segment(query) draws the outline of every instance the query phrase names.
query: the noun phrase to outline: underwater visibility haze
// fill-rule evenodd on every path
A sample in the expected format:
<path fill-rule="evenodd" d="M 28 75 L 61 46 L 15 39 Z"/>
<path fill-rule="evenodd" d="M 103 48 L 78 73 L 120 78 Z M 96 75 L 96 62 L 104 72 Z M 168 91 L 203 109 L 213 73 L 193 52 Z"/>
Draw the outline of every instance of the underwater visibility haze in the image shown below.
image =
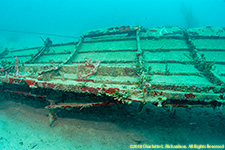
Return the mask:
<path fill-rule="evenodd" d="M 223 18 L 225 18 L 225 2 L 222 0 L 141 0 L 137 1 L 131 0 L 72 0 L 24 0 L 19 1 L 15 0 L 11 0 L 9 1 L 1 1 L 0 10 L 0 17 L 1 21 L 0 28 L 0 46 L 10 48 L 31 46 L 41 44 L 40 35 L 34 35 L 25 33 L 13 32 L 9 32 L 6 30 L 46 33 L 56 34 L 77 37 L 81 36 L 84 31 L 101 28 L 125 25 L 141 25 L 148 28 L 150 27 L 165 26 L 179 26 L 183 28 L 210 26 L 217 26 L 221 27 L 224 26 L 225 22 Z M 69 39 L 57 37 L 52 37 L 55 42 L 72 41 L 75 39 Z"/>
<path fill-rule="evenodd" d="M 91 150 L 162 149 L 224 149 L 225 139 L 225 25 L 225 0 L 219 0 L 67 0 L 0 0 L 0 129 L 0 150 Z"/>

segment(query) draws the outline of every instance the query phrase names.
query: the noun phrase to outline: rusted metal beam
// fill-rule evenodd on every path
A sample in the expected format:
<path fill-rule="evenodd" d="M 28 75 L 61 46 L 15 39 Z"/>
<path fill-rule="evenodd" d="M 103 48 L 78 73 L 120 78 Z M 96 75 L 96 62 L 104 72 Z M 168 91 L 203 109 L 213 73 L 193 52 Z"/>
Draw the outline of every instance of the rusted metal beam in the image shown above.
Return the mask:
<path fill-rule="evenodd" d="M 208 80 L 210 82 L 214 84 L 219 85 L 225 84 L 225 82 L 222 80 L 221 79 L 219 75 L 212 70 L 212 64 L 210 67 L 210 64 L 206 62 L 206 61 L 198 52 L 198 50 L 191 39 L 191 37 L 185 30 L 184 32 L 184 36 L 186 39 L 186 41 L 187 45 L 190 50 L 193 60 L 194 64 L 195 64 L 195 68 L 199 70 L 199 71 L 203 73 L 203 74 Z"/>
<path fill-rule="evenodd" d="M 60 103 L 53 105 L 46 106 L 45 108 L 50 109 L 62 108 L 60 109 L 68 108 L 80 108 L 89 107 L 98 106 L 113 105 L 118 104 L 122 104 L 122 102 L 116 102 L 118 103 L 114 102 L 99 102 L 95 103 Z"/>
<path fill-rule="evenodd" d="M 75 48 L 68 58 L 57 66 L 50 68 L 46 70 L 44 70 L 38 73 L 39 76 L 44 75 L 42 74 L 48 73 L 53 71 L 57 71 L 62 68 L 64 64 L 68 63 L 72 57 L 76 54 L 78 49 L 81 45 L 83 40 L 83 37 L 81 37 L 79 41 L 75 47 Z"/>
<path fill-rule="evenodd" d="M 46 49 L 47 48 L 43 46 L 40 51 L 37 51 L 39 52 L 35 54 L 33 58 L 29 61 L 29 63 L 33 63 L 34 61 L 38 59 L 38 57 L 39 57 L 43 54 Z"/>
<path fill-rule="evenodd" d="M 81 46 L 83 42 L 83 37 L 80 37 L 80 38 L 76 46 L 75 47 L 75 48 L 71 54 L 62 64 L 63 65 L 68 63 L 71 59 L 73 57 L 77 54 L 78 50 Z"/>

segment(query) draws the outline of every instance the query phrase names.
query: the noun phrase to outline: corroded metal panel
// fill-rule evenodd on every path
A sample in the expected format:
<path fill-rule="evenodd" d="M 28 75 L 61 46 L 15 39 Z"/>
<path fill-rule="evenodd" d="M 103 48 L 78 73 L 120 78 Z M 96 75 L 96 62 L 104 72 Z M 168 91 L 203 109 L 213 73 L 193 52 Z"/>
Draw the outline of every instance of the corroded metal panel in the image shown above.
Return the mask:
<path fill-rule="evenodd" d="M 10 53 L 1 53 L 1 74 L 0 79 L 5 91 L 11 93 L 29 96 L 45 98 L 50 101 L 50 106 L 45 107 L 51 110 L 58 108 L 89 107 L 94 106 L 136 102 L 141 102 L 140 109 L 147 103 L 151 103 L 159 107 L 181 106 L 190 107 L 197 105 L 207 106 L 208 105 L 221 106 L 225 101 L 224 97 L 225 89 L 224 85 L 225 79 L 225 46 L 225 32 L 223 28 L 211 27 L 199 28 L 184 30 L 178 27 L 160 27 L 148 29 L 141 26 L 122 26 L 90 31 L 86 33 L 76 42 L 55 45 L 51 45 L 48 49 L 41 47 L 11 51 Z M 91 95 L 102 97 L 106 96 L 103 102 L 84 103 L 76 104 L 76 99 L 72 102 L 66 102 L 62 101 L 62 95 L 69 95 L 69 93 L 75 94 L 80 93 L 86 96 Z M 21 88 L 15 88 L 15 86 L 27 87 L 25 91 Z"/>

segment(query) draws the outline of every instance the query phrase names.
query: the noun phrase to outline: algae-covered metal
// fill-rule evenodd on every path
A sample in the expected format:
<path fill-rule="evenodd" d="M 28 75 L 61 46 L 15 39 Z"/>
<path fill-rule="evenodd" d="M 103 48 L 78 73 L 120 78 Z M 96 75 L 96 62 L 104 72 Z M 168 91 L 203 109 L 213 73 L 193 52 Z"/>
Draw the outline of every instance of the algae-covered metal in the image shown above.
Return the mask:
<path fill-rule="evenodd" d="M 216 27 L 210 27 L 196 28 L 185 30 L 178 27 L 159 27 L 148 29 L 141 26 L 120 26 L 97 30 L 90 31 L 81 36 L 79 41 L 70 43 L 50 45 L 41 47 L 22 49 L 9 51 L 5 51 L 0 54 L 1 64 L 1 74 L 0 78 L 4 92 L 42 98 L 49 101 L 50 105 L 45 107 L 50 110 L 50 122 L 55 119 L 54 109 L 60 109 L 78 107 L 82 108 L 86 107 L 95 106 L 137 102 L 141 103 L 139 110 L 147 103 L 151 103 L 159 107 L 188 107 L 201 106 L 205 107 L 210 106 L 216 107 L 224 105 L 225 100 L 224 96 L 225 90 L 225 32 L 224 28 Z M 78 97 L 83 97 L 83 100 L 78 100 L 74 98 L 74 94 Z M 91 99 L 94 95 L 100 98 L 97 100 Z"/>

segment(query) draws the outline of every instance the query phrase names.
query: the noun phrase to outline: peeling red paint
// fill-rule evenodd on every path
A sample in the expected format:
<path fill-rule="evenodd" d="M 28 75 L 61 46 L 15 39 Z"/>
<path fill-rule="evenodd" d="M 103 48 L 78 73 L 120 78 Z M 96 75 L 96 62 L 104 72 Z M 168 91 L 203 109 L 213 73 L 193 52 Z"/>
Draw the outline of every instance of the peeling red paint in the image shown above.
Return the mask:
<path fill-rule="evenodd" d="M 87 87 L 81 87 L 80 89 L 83 91 L 88 91 L 92 93 L 97 93 L 98 91 L 98 89 L 91 87 L 85 86 Z"/>
<path fill-rule="evenodd" d="M 144 93 L 148 92 L 147 91 L 146 87 L 145 89 L 144 87 Z"/>
<path fill-rule="evenodd" d="M 148 30 L 151 32 L 157 32 L 157 30 Z"/>
<path fill-rule="evenodd" d="M 161 96 L 162 96 L 163 92 L 162 91 L 158 94 Z"/>
<path fill-rule="evenodd" d="M 141 100 L 132 100 L 135 102 L 144 102 Z"/>
<path fill-rule="evenodd" d="M 137 58 L 139 55 L 140 57 L 140 53 L 136 53 Z"/>
<path fill-rule="evenodd" d="M 97 87 L 98 90 L 102 89 L 98 87 Z M 104 88 L 103 87 L 103 89 L 104 89 Z"/>
<path fill-rule="evenodd" d="M 42 82 L 42 83 L 43 88 L 47 88 L 46 87 L 47 82 Z"/>
<path fill-rule="evenodd" d="M 17 79 L 9 78 L 9 83 L 13 83 L 13 81 L 15 81 L 19 83 L 21 82 L 21 79 Z"/>
<path fill-rule="evenodd" d="M 213 89 L 217 87 L 214 86 L 210 86 L 209 88 Z"/>
<path fill-rule="evenodd" d="M 21 81 L 21 79 L 15 78 L 16 79 L 12 78 L 9 78 L 9 83 L 13 83 L 13 81 L 17 81 L 15 82 L 20 83 Z"/>
<path fill-rule="evenodd" d="M 53 88 L 51 89 L 55 88 L 56 85 L 55 85 L 51 83 L 47 83 L 47 87 L 49 88 Z"/>
<path fill-rule="evenodd" d="M 188 93 L 190 94 L 185 94 L 186 99 L 196 98 L 194 97 L 197 95 L 192 94 L 194 93 Z"/>
<path fill-rule="evenodd" d="M 13 83 L 13 78 L 9 78 L 9 83 Z"/>
<path fill-rule="evenodd" d="M 116 90 L 120 91 L 120 89 L 118 88 L 110 88 L 108 89 L 104 92 L 112 94 L 115 93 Z"/>
<path fill-rule="evenodd" d="M 154 96 L 160 95 L 161 97 L 163 94 L 162 90 L 160 93 L 157 91 L 152 91 L 154 92 Z"/>
<path fill-rule="evenodd" d="M 131 98 L 127 98 L 127 100 L 133 100 Z"/>
<path fill-rule="evenodd" d="M 21 82 L 21 79 L 13 79 L 19 83 Z"/>
<path fill-rule="evenodd" d="M 72 106 L 60 106 L 63 108 L 72 108 Z"/>
<path fill-rule="evenodd" d="M 31 86 L 29 85 L 33 85 L 37 82 L 36 81 L 30 80 L 25 80 L 28 85 Z"/>
<path fill-rule="evenodd" d="M 103 102 L 101 103 L 92 103 L 91 106 L 96 106 L 107 105 L 116 104 L 113 102 Z"/>

